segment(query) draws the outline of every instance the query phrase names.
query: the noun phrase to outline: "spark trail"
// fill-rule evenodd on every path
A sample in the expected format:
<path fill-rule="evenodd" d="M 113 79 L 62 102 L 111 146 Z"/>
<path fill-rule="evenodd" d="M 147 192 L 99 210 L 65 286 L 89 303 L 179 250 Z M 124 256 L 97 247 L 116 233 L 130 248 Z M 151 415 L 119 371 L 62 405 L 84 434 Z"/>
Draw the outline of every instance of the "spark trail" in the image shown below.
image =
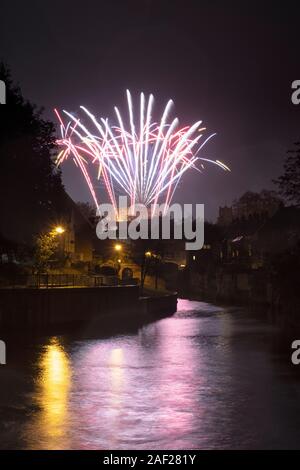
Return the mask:
<path fill-rule="evenodd" d="M 114 125 L 110 124 L 107 118 L 97 119 L 86 107 L 80 106 L 84 120 L 64 110 L 64 114 L 67 118 L 65 123 L 57 110 L 55 111 L 60 123 L 61 138 L 56 141 L 62 149 L 57 158 L 57 165 L 61 165 L 68 157 L 72 157 L 77 167 L 81 170 L 97 208 L 100 206 L 89 168 L 91 164 L 97 165 L 97 178 L 103 181 L 110 200 L 117 213 L 116 192 L 128 195 L 132 204 L 141 203 L 149 207 L 152 203 L 163 202 L 168 206 L 182 176 L 190 169 L 201 172 L 204 167 L 203 162 L 213 163 L 225 171 L 231 171 L 226 165 L 218 160 L 213 160 L 201 157 L 200 153 L 204 146 L 215 134 L 211 134 L 206 138 L 202 137 L 205 130 L 200 120 L 189 126 L 180 128 L 178 118 L 170 119 L 170 113 L 174 101 L 169 100 L 158 123 L 152 120 L 154 98 L 152 93 L 147 100 L 143 92 L 140 96 L 138 118 L 135 117 L 131 93 L 127 89 L 128 120 L 124 121 L 119 109 L 115 107 L 115 120 Z M 201 162 L 200 169 L 197 162 Z"/>

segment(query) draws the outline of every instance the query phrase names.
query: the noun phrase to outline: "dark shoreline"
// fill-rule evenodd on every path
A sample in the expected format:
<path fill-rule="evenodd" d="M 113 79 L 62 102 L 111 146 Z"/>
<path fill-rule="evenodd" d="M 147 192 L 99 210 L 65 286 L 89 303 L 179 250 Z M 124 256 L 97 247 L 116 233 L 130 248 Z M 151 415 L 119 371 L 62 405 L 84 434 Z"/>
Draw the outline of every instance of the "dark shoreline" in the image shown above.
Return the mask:
<path fill-rule="evenodd" d="M 122 332 L 136 331 L 141 327 L 158 319 L 174 314 L 177 308 L 177 293 L 166 294 L 154 297 L 140 297 L 139 286 L 112 286 L 110 287 L 82 288 L 25 289 L 6 289 L 0 290 L 0 330 L 2 335 L 20 335 L 60 334 L 71 333 L 93 335 L 110 335 Z"/>

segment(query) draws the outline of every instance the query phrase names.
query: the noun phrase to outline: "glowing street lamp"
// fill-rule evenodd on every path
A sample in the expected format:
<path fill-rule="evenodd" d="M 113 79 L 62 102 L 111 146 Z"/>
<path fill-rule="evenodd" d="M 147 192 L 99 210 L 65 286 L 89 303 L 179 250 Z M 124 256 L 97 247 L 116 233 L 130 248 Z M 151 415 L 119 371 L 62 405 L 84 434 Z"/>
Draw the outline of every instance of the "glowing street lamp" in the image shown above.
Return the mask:
<path fill-rule="evenodd" d="M 122 245 L 120 244 L 116 244 L 114 248 L 115 248 L 115 251 L 120 252 L 122 249 Z"/>
<path fill-rule="evenodd" d="M 62 226 L 58 226 L 54 228 L 54 232 L 57 234 L 61 234 L 65 232 L 65 230 Z"/>
<path fill-rule="evenodd" d="M 146 253 L 145 251 L 145 256 L 149 258 L 149 257 L 153 256 L 152 255 L 151 251 L 147 251 Z"/>

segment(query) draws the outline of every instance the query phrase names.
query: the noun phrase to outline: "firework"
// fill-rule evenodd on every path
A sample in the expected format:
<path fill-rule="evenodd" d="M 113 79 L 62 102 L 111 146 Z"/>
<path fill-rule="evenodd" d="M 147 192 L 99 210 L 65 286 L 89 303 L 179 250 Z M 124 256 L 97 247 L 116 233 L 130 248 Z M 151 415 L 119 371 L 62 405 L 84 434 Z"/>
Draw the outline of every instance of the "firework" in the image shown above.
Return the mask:
<path fill-rule="evenodd" d="M 68 157 L 72 157 L 75 163 L 81 171 L 85 179 L 97 208 L 99 204 L 95 188 L 90 175 L 89 164 L 97 165 L 97 178 L 103 181 L 112 204 L 117 212 L 116 192 L 123 193 L 129 196 L 131 204 L 141 203 L 147 206 L 163 201 L 168 207 L 181 178 L 187 170 L 193 169 L 201 172 L 204 167 L 203 162 L 213 163 L 226 171 L 230 171 L 226 165 L 218 160 L 211 160 L 200 156 L 200 151 L 204 146 L 215 134 L 210 135 L 204 139 L 203 134 L 206 129 L 202 126 L 202 121 L 197 121 L 191 126 L 179 128 L 179 122 L 177 118 L 170 120 L 170 112 L 174 101 L 169 100 L 163 112 L 160 122 L 152 121 L 154 98 L 152 94 L 146 99 L 144 93 L 140 93 L 139 114 L 136 120 L 134 114 L 134 109 L 130 92 L 127 89 L 128 119 L 128 125 L 124 122 L 119 109 L 115 106 L 115 124 L 110 124 L 107 118 L 96 119 L 94 115 L 83 106 L 80 107 L 84 118 L 83 120 L 64 110 L 63 112 L 67 118 L 66 124 L 56 109 L 55 111 L 60 122 L 61 137 L 57 142 L 62 148 L 57 158 L 57 165 L 62 164 Z M 200 168 L 196 165 L 200 161 Z"/>

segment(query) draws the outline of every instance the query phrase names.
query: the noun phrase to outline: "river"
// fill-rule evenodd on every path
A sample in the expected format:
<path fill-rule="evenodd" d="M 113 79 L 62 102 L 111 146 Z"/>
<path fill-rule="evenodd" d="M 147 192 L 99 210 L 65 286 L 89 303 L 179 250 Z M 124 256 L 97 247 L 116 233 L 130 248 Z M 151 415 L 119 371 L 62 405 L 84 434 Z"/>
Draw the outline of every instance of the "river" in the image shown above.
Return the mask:
<path fill-rule="evenodd" d="M 241 309 L 219 307 L 199 301 L 179 300 L 177 315 L 151 323 L 135 332 L 109 337 L 49 336 L 30 341 L 7 342 L 7 365 L 0 366 L 1 387 L 0 392 L 1 423 L 0 428 L 0 445 L 2 449 L 219 449 L 300 448 L 300 385 L 297 367 L 290 364 L 290 351 L 277 345 L 277 331 L 275 327 L 254 318 Z"/>

